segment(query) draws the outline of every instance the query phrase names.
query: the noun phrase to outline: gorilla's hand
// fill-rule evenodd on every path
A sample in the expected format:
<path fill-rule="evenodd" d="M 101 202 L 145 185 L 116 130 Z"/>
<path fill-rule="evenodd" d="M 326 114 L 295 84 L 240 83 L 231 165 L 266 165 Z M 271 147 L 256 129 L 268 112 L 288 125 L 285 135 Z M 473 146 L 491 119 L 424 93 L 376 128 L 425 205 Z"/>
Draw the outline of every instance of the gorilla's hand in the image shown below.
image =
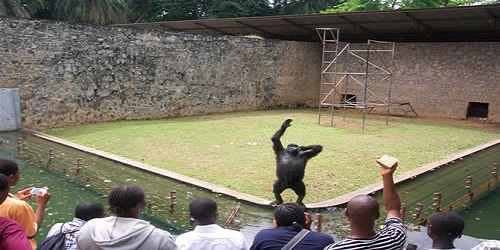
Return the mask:
<path fill-rule="evenodd" d="M 286 128 L 291 126 L 291 122 L 293 121 L 292 119 L 288 119 L 284 121 L 282 125 L 282 128 Z"/>

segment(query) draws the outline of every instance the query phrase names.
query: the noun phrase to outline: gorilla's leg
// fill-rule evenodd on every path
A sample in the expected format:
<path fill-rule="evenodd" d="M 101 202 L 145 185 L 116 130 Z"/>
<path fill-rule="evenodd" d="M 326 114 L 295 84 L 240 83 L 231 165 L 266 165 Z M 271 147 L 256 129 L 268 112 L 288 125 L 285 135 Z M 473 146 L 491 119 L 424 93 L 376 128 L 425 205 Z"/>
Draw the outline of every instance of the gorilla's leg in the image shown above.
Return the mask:
<path fill-rule="evenodd" d="M 279 179 L 277 180 L 276 180 L 273 186 L 273 192 L 276 200 L 270 204 L 274 205 L 278 205 L 283 203 L 283 198 L 282 200 L 281 194 L 287 187 L 288 189 L 287 183 L 286 185 L 285 181 Z"/>
<path fill-rule="evenodd" d="M 298 182 L 294 182 L 292 186 L 291 184 L 291 187 L 295 192 L 298 196 L 296 203 L 301 204 L 299 205 L 306 206 L 302 203 L 304 196 L 305 198 L 306 190 L 305 185 L 303 181 L 296 181 Z"/>

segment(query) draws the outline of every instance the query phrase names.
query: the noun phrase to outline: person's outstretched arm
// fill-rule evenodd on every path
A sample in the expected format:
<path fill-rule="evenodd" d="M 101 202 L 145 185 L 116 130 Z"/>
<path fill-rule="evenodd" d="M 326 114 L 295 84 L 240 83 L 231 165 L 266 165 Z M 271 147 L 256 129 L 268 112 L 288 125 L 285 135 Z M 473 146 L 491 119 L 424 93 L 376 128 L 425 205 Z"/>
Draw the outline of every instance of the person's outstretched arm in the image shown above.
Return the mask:
<path fill-rule="evenodd" d="M 284 148 L 280 140 L 281 137 L 285 132 L 288 127 L 291 126 L 292 119 L 286 119 L 282 124 L 279 130 L 273 135 L 271 139 L 273 143 L 273 149 L 277 156 L 282 150 L 283 152 Z"/>
<path fill-rule="evenodd" d="M 377 161 L 377 162 L 381 167 L 381 173 L 383 181 L 383 200 L 385 209 L 387 213 L 387 218 L 394 217 L 401 218 L 400 210 L 401 206 L 401 202 L 395 186 L 393 178 L 393 174 L 398 166 L 398 162 L 394 163 L 393 166 L 386 166 L 381 163 Z"/>

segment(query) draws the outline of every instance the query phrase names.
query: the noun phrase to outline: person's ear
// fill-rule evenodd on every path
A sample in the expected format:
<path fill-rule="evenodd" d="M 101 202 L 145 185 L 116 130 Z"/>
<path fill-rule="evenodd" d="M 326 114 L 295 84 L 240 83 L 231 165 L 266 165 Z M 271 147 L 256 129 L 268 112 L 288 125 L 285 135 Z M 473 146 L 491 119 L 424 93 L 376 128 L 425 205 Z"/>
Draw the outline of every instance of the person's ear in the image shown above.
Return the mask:
<path fill-rule="evenodd" d="M 349 217 L 349 211 L 347 208 L 344 213 L 346 217 Z"/>
<path fill-rule="evenodd" d="M 377 212 L 376 217 L 375 215 L 375 220 L 379 219 L 380 217 L 380 212 Z"/>
<path fill-rule="evenodd" d="M 272 223 L 272 228 L 278 228 L 279 226 L 276 221 L 277 220 L 273 218 Z"/>

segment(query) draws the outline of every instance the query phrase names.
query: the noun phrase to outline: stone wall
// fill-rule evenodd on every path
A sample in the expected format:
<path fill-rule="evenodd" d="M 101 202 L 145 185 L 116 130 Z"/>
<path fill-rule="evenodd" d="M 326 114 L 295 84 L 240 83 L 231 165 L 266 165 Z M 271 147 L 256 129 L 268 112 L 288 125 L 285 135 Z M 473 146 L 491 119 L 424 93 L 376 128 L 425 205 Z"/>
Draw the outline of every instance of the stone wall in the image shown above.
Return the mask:
<path fill-rule="evenodd" d="M 396 43 L 392 74 L 392 78 L 387 81 L 378 83 L 385 75 L 370 76 L 368 83 L 372 92 L 367 93 L 368 102 L 381 103 L 381 99 L 388 98 L 389 81 L 392 81 L 391 99 L 392 103 L 410 103 L 419 116 L 459 119 L 466 119 L 469 103 L 480 103 L 488 105 L 487 117 L 486 121 L 500 123 L 500 42 L 462 42 L 460 43 Z M 355 95 L 358 102 L 362 102 L 364 98 L 364 89 L 353 81 L 347 84 L 343 83 L 339 89 L 343 91 L 343 87 L 348 86 L 347 94 Z M 366 72 L 366 63 L 362 62 L 351 56 L 349 60 L 349 71 L 362 73 Z M 370 61 L 379 66 L 383 65 L 379 59 L 388 56 L 380 53 L 370 53 Z M 409 108 L 399 105 L 392 105 L 390 114 L 401 115 L 407 115 L 403 110 Z M 353 44 L 350 49 L 367 49 L 366 44 Z M 385 114 L 387 108 L 375 108 L 372 113 Z M 355 77 L 359 82 L 364 83 L 364 76 L 356 75 Z M 370 73 L 381 73 L 370 65 Z M 341 72 L 346 65 L 340 64 Z M 362 52 L 357 54 L 366 57 Z"/>
<path fill-rule="evenodd" d="M 469 102 L 489 103 L 488 121 L 500 123 L 500 42 L 463 42 L 461 43 L 396 43 L 396 49 L 394 77 L 393 100 L 397 102 L 410 102 L 419 114 L 423 116 L 442 117 L 458 119 L 465 119 Z"/>
<path fill-rule="evenodd" d="M 119 119 L 138 119 L 201 115 L 210 113 L 265 109 L 281 107 L 317 106 L 319 89 L 320 63 L 317 59 L 321 56 L 320 44 L 244 38 L 224 36 L 217 37 L 141 30 L 128 28 L 82 25 L 36 20 L 0 19 L 0 87 L 21 89 L 23 126 L 40 128 Z"/>
<path fill-rule="evenodd" d="M 110 120 L 154 118 L 200 115 L 212 113 L 291 107 L 316 107 L 318 102 L 321 60 L 321 44 L 244 38 L 225 36 L 217 37 L 128 28 L 79 25 L 48 21 L 0 18 L 0 88 L 20 88 L 24 127 L 41 128 Z M 499 105 L 500 50 L 498 41 L 481 43 L 397 43 L 394 62 L 392 100 L 396 102 L 411 102 L 420 116 L 441 117 L 460 119 L 466 118 L 467 106 L 469 102 L 489 103 L 488 122 L 500 122 Z M 403 114 L 399 107 L 393 107 L 391 113 Z M 374 91 L 385 91 L 383 85 Z"/>

